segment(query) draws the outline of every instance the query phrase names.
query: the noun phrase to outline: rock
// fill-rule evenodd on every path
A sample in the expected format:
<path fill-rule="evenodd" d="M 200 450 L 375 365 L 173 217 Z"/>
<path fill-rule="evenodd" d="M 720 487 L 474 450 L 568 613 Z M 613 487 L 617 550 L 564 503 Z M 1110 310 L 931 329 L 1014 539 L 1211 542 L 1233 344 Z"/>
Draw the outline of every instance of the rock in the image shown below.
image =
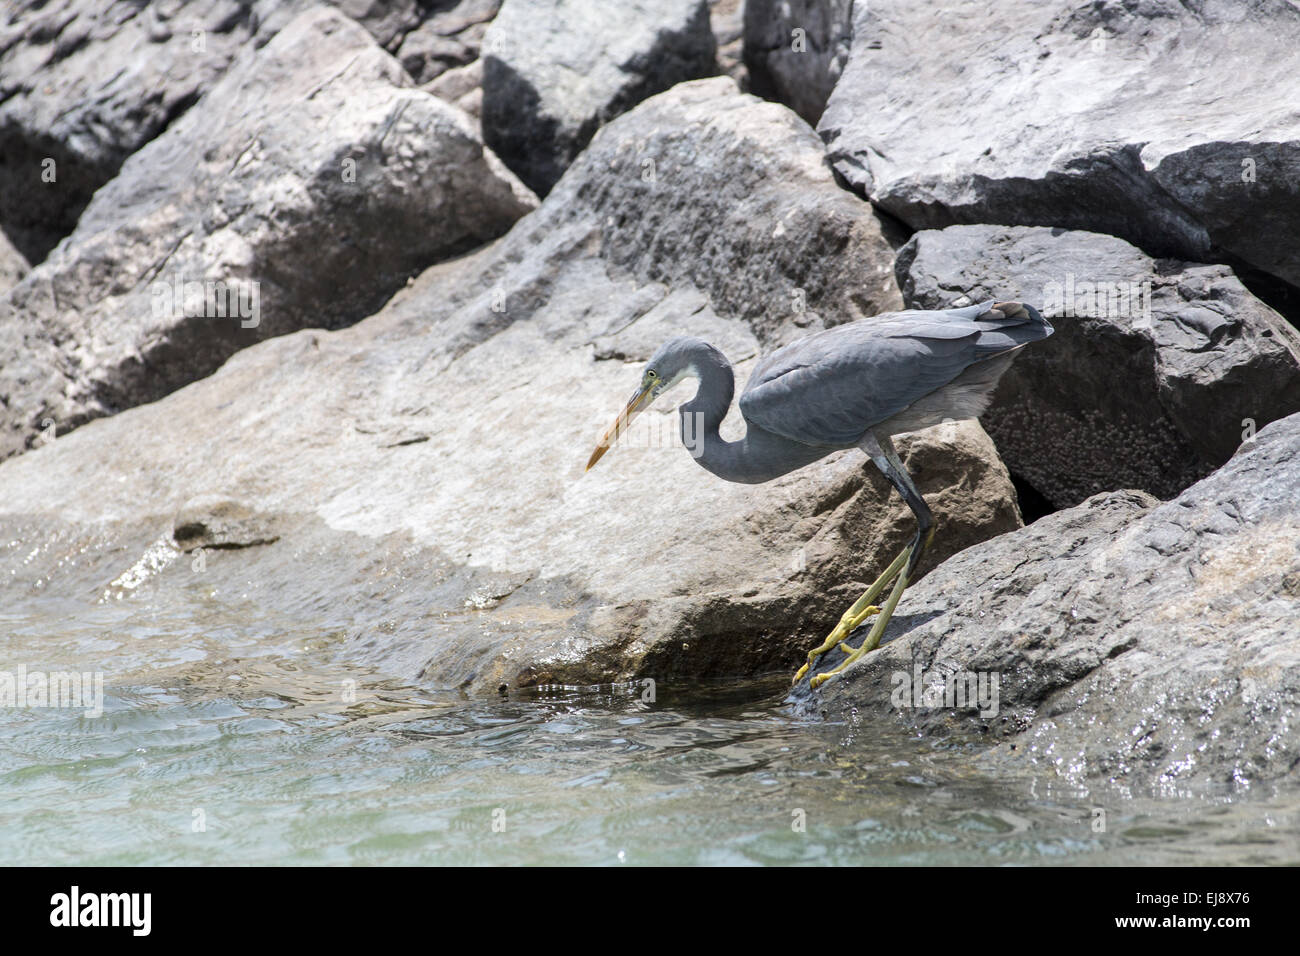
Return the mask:
<path fill-rule="evenodd" d="M 896 308 L 891 252 L 871 208 L 836 186 L 813 130 L 786 108 L 739 93 L 726 77 L 675 86 L 604 127 L 540 208 L 490 247 L 429 269 L 374 316 L 340 331 L 305 330 L 243 349 L 214 374 L 152 404 L 107 417 L 0 466 L 0 577 L 13 601 L 47 592 L 98 595 L 127 570 L 139 600 L 175 609 L 190 600 L 275 608 L 283 626 L 341 633 L 341 655 L 400 677 L 495 694 L 500 684 L 592 683 L 640 677 L 675 682 L 793 668 L 913 530 L 912 517 L 858 452 L 843 453 L 766 486 L 730 485 L 703 472 L 681 446 L 675 405 L 690 396 L 683 387 L 638 421 L 638 430 L 588 475 L 582 465 L 654 346 L 686 329 L 723 347 L 744 379 L 762 349 L 862 311 Z M 928 568 L 958 549 L 1020 524 L 1009 478 L 979 426 L 965 422 L 915 436 L 904 451 L 940 522 Z M 192 563 L 179 560 L 172 542 L 177 512 L 194 496 L 237 501 L 274 520 L 275 544 L 208 555 L 199 598 Z"/>
<path fill-rule="evenodd" d="M 21 0 L 7 5 L 0 31 L 0 143 L 0 225 L 29 261 L 38 264 L 73 227 L 95 190 L 112 179 L 125 158 L 163 131 L 221 77 L 242 48 L 264 44 L 292 14 L 291 6 L 258 0 L 236 3 L 225 0 L 194 0 L 176 4 L 54 0 Z"/>
<path fill-rule="evenodd" d="M 106 414 L 156 399 L 211 372 L 240 347 L 306 326 L 340 327 L 371 313 L 421 268 L 497 237 L 537 202 L 482 144 L 468 118 L 435 98 L 411 88 L 401 68 L 360 27 L 330 8 L 315 8 L 298 18 L 260 51 L 254 51 L 162 135 L 129 158 L 119 176 L 98 192 L 71 237 L 0 302 L 0 459 L 31 446 L 43 421 L 53 422 L 59 434 Z"/>
<path fill-rule="evenodd" d="M 746 0 L 744 16 L 744 61 L 748 71 L 751 92 L 787 104 L 812 125 L 816 125 L 847 61 L 853 34 L 853 0 Z"/>
<path fill-rule="evenodd" d="M 434 80 L 424 86 L 424 90 L 456 106 L 476 119 L 480 116 L 482 99 L 482 60 L 475 60 L 470 64 L 445 71 Z"/>
<path fill-rule="evenodd" d="M 501 7 L 501 0 L 460 0 L 456 2 L 435 4 L 429 7 L 417 3 L 416 12 L 422 18 L 419 24 L 403 36 L 399 46 L 391 50 L 418 84 L 426 84 L 449 70 L 466 66 L 478 60 L 483 39 L 488 26 Z"/>
<path fill-rule="evenodd" d="M 647 98 L 680 82 L 715 73 L 715 44 L 706 0 L 626 0 L 616 5 L 590 0 L 507 0 L 485 35 L 482 120 L 484 140 L 537 195 L 546 195 L 599 127 Z"/>
<path fill-rule="evenodd" d="M 1300 703 L 1300 644 L 1295 638 L 1300 615 L 1300 488 L 1300 414 L 1272 424 L 1246 443 L 1228 464 L 1172 501 L 1163 504 L 1139 492 L 1111 492 L 959 553 L 905 594 L 908 617 L 893 619 L 881 649 L 815 694 L 799 691 L 800 709 L 836 717 L 854 707 L 862 721 L 897 721 L 928 737 L 980 732 L 997 745 L 991 759 L 1043 765 L 1080 782 L 1101 777 L 1138 787 L 1212 781 L 1241 785 L 1295 775 L 1300 764 L 1300 740 L 1292 730 Z M 998 676 L 997 713 L 981 718 L 968 706 L 915 706 L 914 679 L 919 667 L 922 684 L 958 683 L 957 675 L 980 674 L 987 690 Z"/>
<path fill-rule="evenodd" d="M 423 9 L 419 0 L 322 0 L 325 4 L 332 6 L 367 30 L 381 47 L 394 54 L 408 35 L 420 25 Z"/>
<path fill-rule="evenodd" d="M 0 29 L 0 139 L 6 146 L 0 157 L 0 225 L 30 262 L 40 263 L 59 240 L 71 233 L 94 191 L 115 177 L 125 158 L 162 133 L 218 81 L 241 51 L 263 46 L 296 15 L 313 5 L 309 0 L 184 0 L 174 3 L 89 2 L 85 0 L 21 0 L 9 8 Z M 324 0 L 366 28 L 385 49 L 394 54 L 418 84 L 428 83 L 445 70 L 476 61 L 484 30 L 500 6 L 500 0 L 460 0 L 427 5 L 417 0 Z"/>
<path fill-rule="evenodd" d="M 743 62 L 744 0 L 710 0 L 710 16 L 715 42 L 717 63 L 720 71 L 731 77 L 743 91 L 748 85 L 748 72 Z"/>
<path fill-rule="evenodd" d="M 243 502 L 211 495 L 197 497 L 185 503 L 175 517 L 172 537 L 178 548 L 187 552 L 202 548 L 233 549 L 273 543 L 279 539 L 275 517 L 259 514 L 253 506 Z"/>
<path fill-rule="evenodd" d="M 28 262 L 18 250 L 14 248 L 3 231 L 0 231 L 0 297 L 22 279 L 30 270 Z"/>
<path fill-rule="evenodd" d="M 1300 8 L 1271 0 L 1214 0 L 1190 5 L 1162 0 L 1081 4 L 1063 0 L 1027 5 L 1013 0 L 957 2 L 937 17 L 931 7 L 903 0 L 877 0 L 855 6 L 853 50 L 818 126 L 836 169 L 856 190 L 916 230 L 977 222 L 1055 226 L 1117 235 L 1158 256 L 1246 264 L 1293 284 L 1300 284 L 1300 246 L 1289 238 L 1300 231 L 1300 112 L 1282 105 L 1300 96 Z M 1280 85 L 1258 83 L 1253 64 L 1274 63 Z"/>
<path fill-rule="evenodd" d="M 1228 460 L 1243 440 L 1263 425 L 1300 410 L 1300 333 L 1243 287 L 1227 266 L 1151 259 L 1121 239 L 1078 231 L 971 225 L 917 233 L 898 255 L 898 276 L 909 308 L 939 308 L 997 297 L 1021 298 L 1039 306 L 1055 325 L 1056 335 L 1021 355 L 1002 381 L 984 421 L 1008 467 L 1058 507 L 1071 506 L 1101 491 L 1137 488 L 1168 499 Z"/>

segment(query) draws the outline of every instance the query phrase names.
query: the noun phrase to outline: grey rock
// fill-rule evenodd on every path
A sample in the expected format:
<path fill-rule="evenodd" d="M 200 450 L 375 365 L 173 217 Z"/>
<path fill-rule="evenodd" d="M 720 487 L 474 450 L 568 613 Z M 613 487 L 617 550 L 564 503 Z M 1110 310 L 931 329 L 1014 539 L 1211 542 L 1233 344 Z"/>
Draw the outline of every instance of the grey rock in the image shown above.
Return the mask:
<path fill-rule="evenodd" d="M 4 232 L 0 230 L 0 297 L 15 285 L 30 271 L 30 267 L 25 257 L 10 242 Z"/>
<path fill-rule="evenodd" d="M 1101 491 L 1134 488 L 1168 499 L 1228 460 L 1244 439 L 1269 422 L 1300 411 L 1300 333 L 1243 287 L 1227 266 L 1152 259 L 1121 239 L 1078 231 L 971 225 L 917 233 L 899 253 L 899 281 L 910 308 L 938 308 L 1000 296 L 1018 297 L 1039 306 L 1055 325 L 1056 335 L 1021 355 L 1001 383 L 984 422 L 1009 468 L 1059 507 L 1073 505 Z"/>
<path fill-rule="evenodd" d="M 853 33 L 853 0 L 747 0 L 744 15 L 744 61 L 748 70 L 750 89 L 755 94 L 787 104 L 811 124 L 817 124 L 847 61 Z"/>
<path fill-rule="evenodd" d="M 178 548 L 189 553 L 201 548 L 233 549 L 273 543 L 279 539 L 277 516 L 260 514 L 256 508 L 244 502 L 212 495 L 203 495 L 190 500 L 181 507 L 174 520 L 172 536 Z"/>
<path fill-rule="evenodd" d="M 646 414 L 631 439 L 584 476 L 583 463 L 652 350 L 671 334 L 690 331 L 723 347 L 744 378 L 764 348 L 864 310 L 897 308 L 890 248 L 870 207 L 836 186 L 813 130 L 788 109 L 738 92 L 729 78 L 680 84 L 604 127 L 542 206 L 491 246 L 427 270 L 372 317 L 339 331 L 304 330 L 241 350 L 214 374 L 156 402 L 93 423 L 0 465 L 0 579 L 7 602 L 50 593 L 100 595 L 121 579 L 153 607 L 185 608 L 192 599 L 274 607 L 303 627 L 341 633 L 340 654 L 397 676 L 494 694 L 499 684 L 590 683 L 641 677 L 680 682 L 793 667 L 913 531 L 913 517 L 859 452 L 844 453 L 765 486 L 729 485 L 702 471 L 681 445 L 675 405 L 690 396 L 684 387 Z M 1010 479 L 978 424 L 962 422 L 922 433 L 902 447 L 939 520 L 939 533 L 926 570 L 964 546 L 1020 525 Z M 274 521 L 275 544 L 208 555 L 202 597 L 194 597 L 192 563 L 178 558 L 175 514 L 195 497 L 235 501 Z M 641 177 L 645 159 L 654 160 L 654 181 Z"/>
<path fill-rule="evenodd" d="M 460 108 L 468 115 L 476 119 L 480 116 L 482 99 L 482 59 L 476 59 L 472 63 L 445 71 L 422 88 L 426 91 Z"/>
<path fill-rule="evenodd" d="M 409 77 L 360 27 L 334 10 L 320 7 L 302 14 L 259 51 L 251 50 L 201 102 L 124 164 L 120 175 L 98 192 L 71 237 L 0 302 L 0 459 L 31 446 L 44 422 L 52 421 L 60 434 L 93 419 L 158 398 L 212 371 L 242 346 L 307 326 L 340 327 L 371 313 L 411 276 L 432 262 L 464 252 L 501 234 L 537 201 L 483 146 L 469 118 L 430 95 L 409 88 Z"/>
<path fill-rule="evenodd" d="M 717 64 L 721 72 L 733 78 L 743 91 L 748 88 L 748 72 L 743 61 L 744 16 L 745 0 L 710 0 L 710 17 L 715 40 Z"/>
<path fill-rule="evenodd" d="M 1166 0 L 1080 4 L 1063 0 L 1028 5 L 1012 0 L 954 3 L 939 17 L 931 7 L 903 0 L 875 0 L 855 7 L 853 49 L 819 126 L 836 168 L 855 189 L 917 230 L 976 222 L 1056 226 L 1117 235 L 1158 256 L 1245 264 L 1300 285 L 1300 245 L 1291 240 L 1300 230 L 1300 112 L 1294 107 L 1300 75 L 1300 7 L 1276 0 L 1212 0 L 1192 5 Z M 1278 82 L 1259 83 L 1260 63 Z"/>
<path fill-rule="evenodd" d="M 71 233 L 94 191 L 114 177 L 127 157 L 163 132 L 213 87 L 243 50 L 263 46 L 297 14 L 313 6 L 311 0 L 184 0 L 166 3 L 84 0 L 23 0 L 7 5 L 0 30 L 0 224 L 32 263 L 41 262 L 61 238 Z M 446 69 L 475 61 L 485 28 L 500 6 L 500 0 L 395 0 L 323 0 L 366 28 L 384 48 L 395 55 L 417 83 L 426 83 Z M 54 182 L 46 182 L 46 161 L 53 161 Z"/>
<path fill-rule="evenodd" d="M 379 45 L 393 54 L 401 45 L 404 38 L 420 24 L 422 11 L 419 0 L 322 0 L 325 4 L 332 6 L 367 30 Z"/>
<path fill-rule="evenodd" d="M 95 190 L 115 176 L 125 158 L 162 132 L 219 79 L 242 48 L 265 43 L 292 15 L 294 4 L 205 0 L 169 3 L 86 0 L 21 0 L 5 6 L 0 34 L 0 225 L 30 262 L 39 263 L 73 227 Z"/>
<path fill-rule="evenodd" d="M 443 1 L 427 8 L 422 4 L 416 4 L 416 10 L 421 18 L 419 24 L 403 35 L 399 45 L 391 50 L 417 83 L 428 83 L 445 72 L 477 61 L 487 28 L 501 6 L 501 0 L 461 0 L 454 2 Z"/>
<path fill-rule="evenodd" d="M 678 83 L 715 73 L 715 44 L 706 0 L 627 0 L 616 5 L 590 0 L 507 0 L 485 36 L 482 119 L 484 140 L 537 195 L 546 195 L 599 127 L 647 98 Z"/>
<path fill-rule="evenodd" d="M 837 718 L 855 709 L 862 725 L 895 720 L 927 737 L 982 735 L 995 746 L 986 759 L 1047 767 L 1080 784 L 1102 778 L 1141 788 L 1209 781 L 1247 786 L 1257 780 L 1296 778 L 1300 762 L 1300 738 L 1294 729 L 1300 702 L 1300 510 L 1300 419 L 1299 415 L 1275 422 L 1242 447 L 1228 464 L 1172 501 L 1163 504 L 1139 492 L 1111 492 L 970 549 L 947 561 L 906 595 L 908 615 L 893 618 L 880 649 L 811 695 L 804 686 L 795 695 L 801 710 Z M 984 674 L 986 689 L 998 675 L 997 713 L 982 717 L 972 705 L 915 696 L 917 670 L 922 685 L 958 684 L 957 675 Z"/>

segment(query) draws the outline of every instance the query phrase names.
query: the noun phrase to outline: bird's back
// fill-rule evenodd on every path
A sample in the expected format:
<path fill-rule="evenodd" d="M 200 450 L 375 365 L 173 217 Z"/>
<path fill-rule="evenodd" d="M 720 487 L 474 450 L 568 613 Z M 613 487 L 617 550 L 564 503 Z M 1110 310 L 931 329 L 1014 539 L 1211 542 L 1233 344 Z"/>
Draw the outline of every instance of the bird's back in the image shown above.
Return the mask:
<path fill-rule="evenodd" d="M 919 428 L 947 417 L 965 418 L 980 404 L 968 399 L 988 395 L 1016 349 L 1052 334 L 1052 327 L 1034 308 L 1018 303 L 989 302 L 961 309 L 889 313 L 821 331 L 780 348 L 758 363 L 738 402 L 746 421 L 780 436 L 811 445 L 856 446 L 868 430 L 886 423 Z M 915 405 L 925 416 L 903 414 Z"/>

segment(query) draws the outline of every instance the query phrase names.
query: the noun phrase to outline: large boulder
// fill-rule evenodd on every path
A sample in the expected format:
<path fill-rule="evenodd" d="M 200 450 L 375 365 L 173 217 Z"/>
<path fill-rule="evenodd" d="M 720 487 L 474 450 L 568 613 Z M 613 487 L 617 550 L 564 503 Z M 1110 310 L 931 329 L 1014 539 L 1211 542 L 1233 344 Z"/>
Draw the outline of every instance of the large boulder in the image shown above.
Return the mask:
<path fill-rule="evenodd" d="M 813 693 L 803 684 L 794 694 L 803 711 L 864 722 L 896 722 L 930 738 L 976 736 L 997 745 L 988 759 L 1041 765 L 1080 782 L 1102 778 L 1133 786 L 1181 786 L 1198 780 L 1239 785 L 1298 774 L 1300 741 L 1293 729 L 1300 698 L 1300 510 L 1300 414 L 1274 423 L 1253 437 L 1223 468 L 1166 504 L 1130 490 L 1105 494 L 956 555 L 905 594 L 908 616 L 892 620 L 881 648 Z"/>
<path fill-rule="evenodd" d="M 169 3 L 86 0 L 19 0 L 7 5 L 0 26 L 0 223 L 29 261 L 38 263 L 72 230 L 95 190 L 113 178 L 127 157 L 163 132 L 215 85 L 243 50 L 263 46 L 297 15 L 314 5 L 312 0 L 175 0 Z M 382 47 L 394 55 L 418 84 L 428 83 L 444 71 L 476 61 L 483 35 L 501 0 L 450 0 L 431 5 L 420 0 L 322 0 L 365 27 Z"/>
<path fill-rule="evenodd" d="M 626 0 L 615 5 L 593 0 L 506 0 L 484 39 L 482 126 L 485 140 L 532 190 L 545 196 L 599 127 L 643 100 L 678 83 L 716 73 L 715 42 L 706 0 Z"/>
<path fill-rule="evenodd" d="M 71 232 L 94 191 L 115 176 L 125 158 L 163 131 L 221 77 L 243 47 L 265 43 L 291 16 L 292 5 L 266 1 L 186 0 L 174 3 L 104 2 L 100 0 L 19 0 L 6 6 L 0 38 L 0 225 L 31 263 L 40 262 L 61 238 Z"/>
<path fill-rule="evenodd" d="M 735 363 L 742 382 L 764 348 L 835 321 L 900 306 L 891 271 L 893 254 L 871 208 L 836 186 L 813 130 L 786 108 L 739 93 L 727 78 L 678 85 L 603 128 L 542 206 L 495 244 L 468 257 L 433 266 L 371 318 L 340 332 L 306 330 L 243 349 L 214 374 L 152 404 L 99 420 L 0 466 L 0 577 L 14 602 L 52 592 L 108 600 L 101 613 L 130 615 L 142 606 L 187 615 L 196 602 L 275 610 L 278 632 L 337 634 L 345 657 L 408 679 L 491 692 L 501 684 L 590 683 L 638 677 L 679 681 L 792 668 L 913 532 L 911 515 L 858 451 L 845 452 L 765 486 L 732 485 L 711 477 L 681 448 L 675 404 L 690 397 L 682 387 L 586 476 L 582 465 L 655 346 L 687 330 L 716 343 Z M 963 547 L 1020 525 L 1010 479 L 978 424 L 962 422 L 918 435 L 902 449 L 939 519 L 939 533 L 926 569 Z M 158 651 L 182 657 L 182 627 Z"/>
<path fill-rule="evenodd" d="M 1055 0 L 1027 5 L 1017 0 L 958 0 L 937 17 L 932 7 L 909 0 L 874 0 L 855 5 L 852 52 L 818 126 L 837 170 L 861 193 L 917 230 L 976 222 L 1058 226 L 1117 235 L 1155 255 L 1247 264 L 1295 285 L 1300 279 L 1300 168 L 1300 7 L 1282 0 L 1213 0 L 1192 4 L 1169 0 L 1086 3 Z M 1269 83 L 1258 82 L 1257 64 L 1269 63 Z"/>
<path fill-rule="evenodd" d="M 1300 410 L 1300 333 L 1243 286 L 1227 266 L 1152 259 L 1121 239 L 1078 231 L 971 225 L 917 233 L 898 254 L 898 278 L 910 308 L 942 308 L 1006 295 L 1037 304 L 1055 325 L 1055 336 L 1026 350 L 1003 379 L 984 421 L 1009 468 L 1057 507 L 1071 506 L 1101 491 L 1134 488 L 1168 499 L 1225 462 L 1257 428 Z"/>
<path fill-rule="evenodd" d="M 755 94 L 787 104 L 811 124 L 816 125 L 847 61 L 852 38 L 852 0 L 747 0 L 744 12 L 744 61 L 748 71 L 750 90 Z"/>
<path fill-rule="evenodd" d="M 20 452 L 53 426 L 58 432 L 157 398 L 216 369 L 231 354 L 255 341 L 308 326 L 338 328 L 371 313 L 422 267 L 494 239 L 536 205 L 536 199 L 484 148 L 468 117 L 429 94 L 410 89 L 408 76 L 360 27 L 333 9 L 319 7 L 302 14 L 259 51 L 252 51 L 197 105 L 125 163 L 120 175 L 98 192 L 71 236 L 0 303 L 0 458 Z"/>

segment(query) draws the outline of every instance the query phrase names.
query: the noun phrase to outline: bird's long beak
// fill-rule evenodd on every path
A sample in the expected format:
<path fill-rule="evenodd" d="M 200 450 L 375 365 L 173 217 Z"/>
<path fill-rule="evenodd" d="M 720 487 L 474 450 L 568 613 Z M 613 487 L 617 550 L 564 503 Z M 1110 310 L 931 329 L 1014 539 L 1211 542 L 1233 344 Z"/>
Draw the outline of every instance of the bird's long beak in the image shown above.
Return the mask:
<path fill-rule="evenodd" d="M 638 390 L 629 401 L 613 423 L 605 433 L 590 457 L 585 470 L 589 471 L 600 459 L 627 429 L 632 419 L 649 405 L 652 397 L 653 385 Z"/>

